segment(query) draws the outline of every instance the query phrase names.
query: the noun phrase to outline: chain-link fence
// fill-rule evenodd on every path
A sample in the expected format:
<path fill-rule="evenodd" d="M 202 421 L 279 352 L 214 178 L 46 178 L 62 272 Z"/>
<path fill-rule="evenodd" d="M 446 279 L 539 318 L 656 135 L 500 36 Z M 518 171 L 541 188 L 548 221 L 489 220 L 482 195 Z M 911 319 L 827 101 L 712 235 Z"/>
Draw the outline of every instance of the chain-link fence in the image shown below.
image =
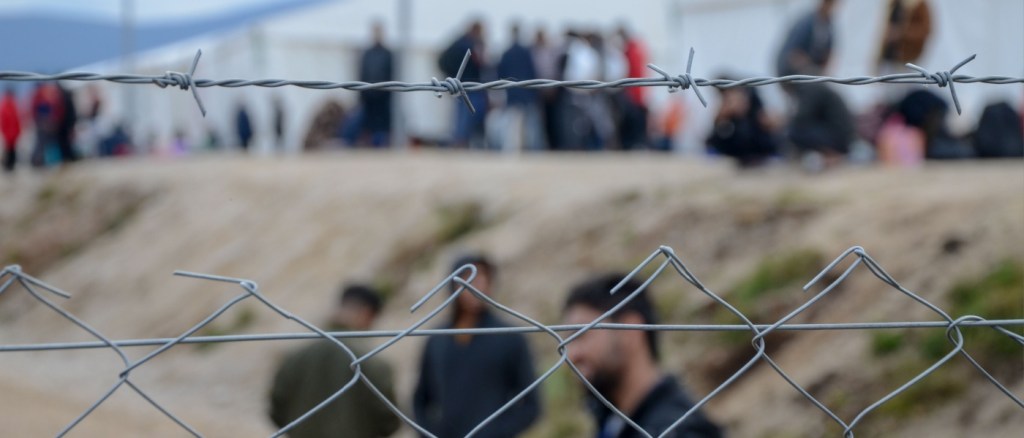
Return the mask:
<path fill-rule="evenodd" d="M 112 340 L 53 301 L 50 297 L 71 298 L 70 294 L 22 272 L 18 266 L 9 266 L 0 273 L 0 293 L 8 292 L 16 284 L 33 298 L 96 338 L 95 342 L 0 345 L 0 353 L 50 350 L 104 348 L 117 355 L 124 364 L 115 383 L 90 406 L 61 430 L 57 436 L 66 435 L 122 387 L 127 387 L 185 430 L 198 437 L 201 432 L 164 407 L 158 400 L 132 381 L 132 372 L 178 344 L 320 338 L 328 340 L 349 357 L 353 374 L 350 380 L 329 397 L 272 435 L 282 436 L 361 382 L 407 425 L 425 436 L 436 436 L 418 424 L 378 389 L 361 367 L 365 362 L 408 336 L 484 335 L 541 332 L 552 338 L 558 359 L 533 382 L 478 424 L 467 436 L 475 434 L 562 368 L 568 369 L 597 400 L 643 437 L 652 435 L 620 410 L 592 385 L 568 355 L 567 346 L 590 330 L 643 330 L 703 332 L 736 331 L 749 333 L 754 355 L 734 373 L 685 412 L 680 412 L 677 420 L 658 436 L 666 436 L 759 363 L 766 363 L 809 403 L 822 411 L 842 428 L 845 436 L 852 436 L 857 425 L 875 409 L 910 388 L 957 356 L 963 357 L 996 388 L 1024 410 L 1024 402 L 980 364 L 968 351 L 961 327 L 987 327 L 1023 346 L 1024 337 L 1006 328 L 1024 326 L 1024 319 L 989 320 L 977 315 L 952 315 L 901 285 L 860 247 L 849 248 L 828 265 L 805 286 L 805 291 L 813 288 L 827 277 L 835 277 L 814 296 L 772 324 L 756 324 L 728 301 L 701 282 L 686 266 L 671 248 L 663 246 L 652 253 L 608 293 L 626 295 L 619 304 L 586 325 L 546 325 L 495 300 L 472 285 L 478 269 L 472 265 L 464 265 L 441 281 L 412 306 L 411 310 L 425 315 L 402 331 L 328 332 L 273 303 L 252 280 L 178 271 L 175 275 L 196 279 L 237 284 L 242 291 L 176 338 L 158 339 Z M 775 331 L 798 330 L 867 330 L 897 328 L 944 328 L 949 342 L 948 351 L 928 367 L 851 418 L 843 418 L 792 378 L 768 352 L 767 336 Z M 903 294 L 936 315 L 934 321 L 915 321 L 791 324 L 791 320 L 830 294 L 862 265 L 894 293 Z M 658 278 L 673 272 L 706 297 L 726 309 L 743 323 L 738 325 L 634 324 L 605 323 Z M 206 336 L 192 336 L 237 304 L 246 300 L 259 302 L 281 317 L 294 321 L 307 329 L 307 333 Z M 454 302 L 462 294 L 471 294 L 483 301 L 494 311 L 514 319 L 520 324 L 514 327 L 462 329 L 420 329 Z M 365 354 L 358 355 L 345 342 L 351 338 L 382 338 L 386 340 Z M 136 360 L 129 360 L 123 348 L 156 346 L 151 352 Z M 420 310 L 440 292 L 449 289 L 455 290 L 429 311 Z M 623 290 L 625 284 L 640 284 L 634 290 Z M 845 261 L 849 264 L 836 277 L 835 272 Z"/>

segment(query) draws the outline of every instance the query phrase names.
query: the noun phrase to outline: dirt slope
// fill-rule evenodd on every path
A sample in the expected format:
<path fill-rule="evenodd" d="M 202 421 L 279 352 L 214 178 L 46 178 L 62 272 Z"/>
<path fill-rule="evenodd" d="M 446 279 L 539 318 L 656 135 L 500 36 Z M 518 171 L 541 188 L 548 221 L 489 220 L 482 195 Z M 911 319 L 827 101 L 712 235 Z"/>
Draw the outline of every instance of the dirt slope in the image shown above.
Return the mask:
<path fill-rule="evenodd" d="M 26 271 L 74 294 L 59 303 L 113 339 L 176 336 L 239 292 L 230 286 L 170 276 L 177 269 L 253 279 L 274 302 L 317 323 L 323 320 L 326 305 L 342 280 L 369 280 L 391 292 L 380 328 L 404 328 L 415 319 L 406 309 L 444 275 L 454 254 L 470 248 L 491 252 L 502 268 L 497 299 L 542 321 L 557 323 L 559 301 L 569 286 L 593 271 L 628 270 L 660 245 L 670 245 L 706 284 L 727 297 L 764 261 L 797 250 L 812 251 L 819 266 L 852 245 L 864 246 L 904 286 L 945 307 L 953 284 L 982 275 L 1002 261 L 1020 264 L 1024 257 L 1024 167 L 1018 162 L 937 165 L 915 170 L 847 169 L 824 175 L 800 175 L 781 168 L 740 175 L 726 166 L 654 156 L 555 156 L 515 160 L 473 155 L 404 154 L 332 154 L 284 159 L 205 158 L 178 162 L 126 161 L 88 163 L 48 174 L 22 174 L 0 180 L 0 262 L 22 264 Z M 268 342 L 175 348 L 132 373 L 139 387 L 209 436 L 255 436 L 272 431 L 265 417 L 265 394 L 274 363 L 295 343 Z M 0 423 L 14 436 L 51 436 L 114 382 L 120 365 L 113 353 L 96 350 L 0 354 Z M 863 332 L 803 332 L 780 340 L 772 356 L 797 380 L 855 414 L 856 400 L 881 398 L 886 389 L 872 384 L 894 369 L 871 353 L 872 337 Z M 836 429 L 766 366 L 758 366 L 709 405 L 708 412 L 738 436 L 818 436 Z M 984 429 L 989 436 L 1010 436 L 1024 426 L 1024 412 L 976 375 L 954 374 L 966 382 L 955 400 L 926 409 L 885 414 L 866 430 L 887 430 L 894 436 L 961 436 Z M 936 318 L 864 272 L 798 322 Z M 696 395 L 709 392 L 745 351 L 702 335 L 666 335 L 666 367 L 681 374 Z M 88 340 L 89 336 L 13 288 L 0 297 L 0 344 Z M 183 436 L 170 421 L 125 388 L 77 428 L 77 436 Z M 674 277 L 655 282 L 656 301 L 666 322 L 707 321 L 716 310 L 698 292 Z M 206 333 L 296 331 L 300 328 L 248 300 L 218 319 Z M 407 401 L 421 339 L 401 341 L 384 355 L 396 365 L 402 400 Z M 788 311 L 810 296 L 791 285 L 761 304 Z M 548 436 L 582 417 L 555 409 L 533 434 Z M 1024 394 L 1024 354 L 1006 373 L 1016 394 Z M 553 342 L 533 336 L 541 367 L 553 362 Z M 1011 299 L 1024 314 L 1024 283 Z M 128 353 L 139 358 L 150 349 L 134 347 Z M 564 397 L 556 390 L 546 390 L 546 397 Z"/>

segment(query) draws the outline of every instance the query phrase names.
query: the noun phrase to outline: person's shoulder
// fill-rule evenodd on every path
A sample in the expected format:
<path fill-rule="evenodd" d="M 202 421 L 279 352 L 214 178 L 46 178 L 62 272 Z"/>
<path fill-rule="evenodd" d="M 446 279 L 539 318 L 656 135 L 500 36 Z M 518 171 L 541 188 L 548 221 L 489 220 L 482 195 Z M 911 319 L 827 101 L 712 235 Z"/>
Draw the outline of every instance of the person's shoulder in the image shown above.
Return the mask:
<path fill-rule="evenodd" d="M 425 350 L 429 351 L 440 348 L 445 343 L 448 338 L 444 335 L 430 335 L 426 337 L 425 346 Z M 453 328 L 450 324 L 446 324 L 436 327 L 438 329 L 444 330 Z"/>
<path fill-rule="evenodd" d="M 647 414 L 656 414 L 663 415 L 667 412 L 671 412 L 680 416 L 693 405 L 676 378 L 672 376 L 667 376 L 653 388 L 644 401 L 644 407 Z"/>
<path fill-rule="evenodd" d="M 505 350 L 517 354 L 521 353 L 528 348 L 529 343 L 524 333 L 511 332 L 495 335 L 496 339 L 501 341 L 498 343 L 503 346 Z M 490 322 L 485 326 L 489 328 L 510 328 L 519 326 L 500 318 L 492 317 Z"/>
<path fill-rule="evenodd" d="M 367 371 L 378 376 L 383 375 L 390 377 L 393 371 L 393 369 L 389 361 L 379 355 L 368 358 L 363 364 Z"/>
<path fill-rule="evenodd" d="M 674 424 L 693 408 L 694 404 L 678 381 L 674 377 L 668 376 L 658 384 L 644 403 L 642 417 L 637 419 L 639 424 L 646 429 L 660 433 L 664 431 Z M 701 411 L 697 410 L 690 415 L 685 421 L 677 425 L 667 437 L 720 437 L 720 429 L 708 420 Z"/>
<path fill-rule="evenodd" d="M 280 369 L 291 369 L 301 367 L 308 361 L 310 357 L 316 354 L 315 351 L 317 350 L 316 341 L 290 350 L 286 353 L 281 361 Z"/>

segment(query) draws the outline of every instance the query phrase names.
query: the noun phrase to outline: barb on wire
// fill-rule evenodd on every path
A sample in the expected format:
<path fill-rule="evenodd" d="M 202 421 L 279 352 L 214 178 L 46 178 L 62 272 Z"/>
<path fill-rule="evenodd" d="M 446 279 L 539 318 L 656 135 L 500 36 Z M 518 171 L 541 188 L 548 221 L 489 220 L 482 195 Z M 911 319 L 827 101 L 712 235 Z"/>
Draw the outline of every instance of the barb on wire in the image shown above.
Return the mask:
<path fill-rule="evenodd" d="M 665 71 L 653 64 L 647 64 L 648 68 L 662 75 L 666 81 L 674 81 L 678 84 L 675 86 L 669 86 L 669 92 L 672 93 L 677 91 L 689 89 L 692 85 L 694 92 L 703 106 L 707 109 L 707 104 L 706 100 L 701 93 L 698 86 L 694 81 L 691 75 L 692 62 L 696 51 L 691 47 L 689 52 L 686 69 L 684 74 L 672 77 Z"/>
<path fill-rule="evenodd" d="M 932 73 L 912 63 L 904 64 L 909 68 L 918 71 L 922 76 L 931 80 L 941 88 L 948 86 L 958 115 L 961 115 L 961 106 L 955 91 L 953 75 L 958 69 L 975 59 L 976 53 L 972 55 L 955 65 L 951 70 Z"/>
<path fill-rule="evenodd" d="M 196 90 L 196 86 L 193 77 L 202 53 L 201 49 L 197 51 L 188 73 L 183 73 L 171 71 L 167 71 L 164 76 L 158 79 L 154 79 L 154 83 L 161 88 L 169 86 L 177 86 L 183 90 L 190 90 L 204 118 L 206 114 L 205 108 Z"/>
<path fill-rule="evenodd" d="M 1024 84 L 1024 77 L 994 76 L 990 75 L 977 77 L 954 74 L 960 67 L 974 59 L 974 54 L 947 71 L 933 73 L 913 64 L 906 64 L 916 73 L 904 73 L 876 76 L 835 77 L 806 75 L 793 75 L 778 77 L 754 77 L 736 80 L 694 78 L 691 73 L 694 51 L 690 49 L 685 74 L 673 76 L 651 63 L 647 66 L 662 77 L 624 78 L 607 81 L 591 80 L 564 81 L 549 79 L 536 79 L 517 81 L 505 79 L 481 83 L 462 81 L 462 75 L 471 56 L 468 49 L 456 76 L 440 80 L 432 78 L 430 82 L 410 82 L 390 81 L 373 83 L 358 81 L 345 81 L 341 82 L 277 79 L 197 79 L 193 77 L 201 52 L 196 53 L 189 73 L 167 72 L 163 75 L 103 74 L 84 72 L 69 72 L 49 75 L 18 71 L 0 71 L 0 81 L 105 81 L 123 84 L 154 84 L 161 87 L 174 86 L 191 91 L 201 111 L 205 116 L 205 108 L 196 91 L 197 87 L 217 87 L 236 88 L 252 86 L 274 88 L 288 86 L 320 90 L 339 89 L 354 91 L 376 90 L 398 92 L 432 91 L 439 97 L 446 93 L 461 100 L 472 112 L 476 111 L 467 92 L 517 88 L 538 89 L 556 88 L 593 89 L 617 89 L 633 87 L 668 87 L 670 91 L 692 89 L 705 108 L 707 103 L 699 87 L 714 87 L 724 89 L 739 87 L 754 87 L 779 84 L 833 83 L 839 85 L 864 85 L 882 83 L 936 85 L 949 88 L 958 113 L 962 111 L 954 86 L 955 83 Z"/>
<path fill-rule="evenodd" d="M 448 93 L 454 97 L 459 97 L 472 113 L 477 113 L 462 83 L 461 78 L 468 63 L 471 57 L 471 50 L 467 49 L 455 78 L 448 77 L 442 82 L 433 77 L 431 83 L 434 87 L 443 87 Z M 435 96 L 439 98 L 443 96 L 440 91 L 435 91 Z"/>

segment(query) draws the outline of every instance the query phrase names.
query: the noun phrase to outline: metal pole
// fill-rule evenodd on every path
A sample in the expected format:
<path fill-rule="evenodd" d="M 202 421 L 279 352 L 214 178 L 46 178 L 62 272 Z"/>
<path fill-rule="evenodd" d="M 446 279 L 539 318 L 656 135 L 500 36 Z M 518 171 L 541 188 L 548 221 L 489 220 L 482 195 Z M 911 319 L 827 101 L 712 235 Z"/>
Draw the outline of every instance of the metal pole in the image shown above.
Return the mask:
<path fill-rule="evenodd" d="M 122 70 L 128 74 L 134 74 L 135 31 L 134 14 L 135 5 L 134 0 L 121 0 L 121 9 L 122 26 L 121 33 L 121 58 Z M 124 109 L 122 115 L 122 121 L 133 143 L 135 153 L 141 152 L 137 141 L 139 133 L 135 123 L 135 87 L 122 87 Z"/>

